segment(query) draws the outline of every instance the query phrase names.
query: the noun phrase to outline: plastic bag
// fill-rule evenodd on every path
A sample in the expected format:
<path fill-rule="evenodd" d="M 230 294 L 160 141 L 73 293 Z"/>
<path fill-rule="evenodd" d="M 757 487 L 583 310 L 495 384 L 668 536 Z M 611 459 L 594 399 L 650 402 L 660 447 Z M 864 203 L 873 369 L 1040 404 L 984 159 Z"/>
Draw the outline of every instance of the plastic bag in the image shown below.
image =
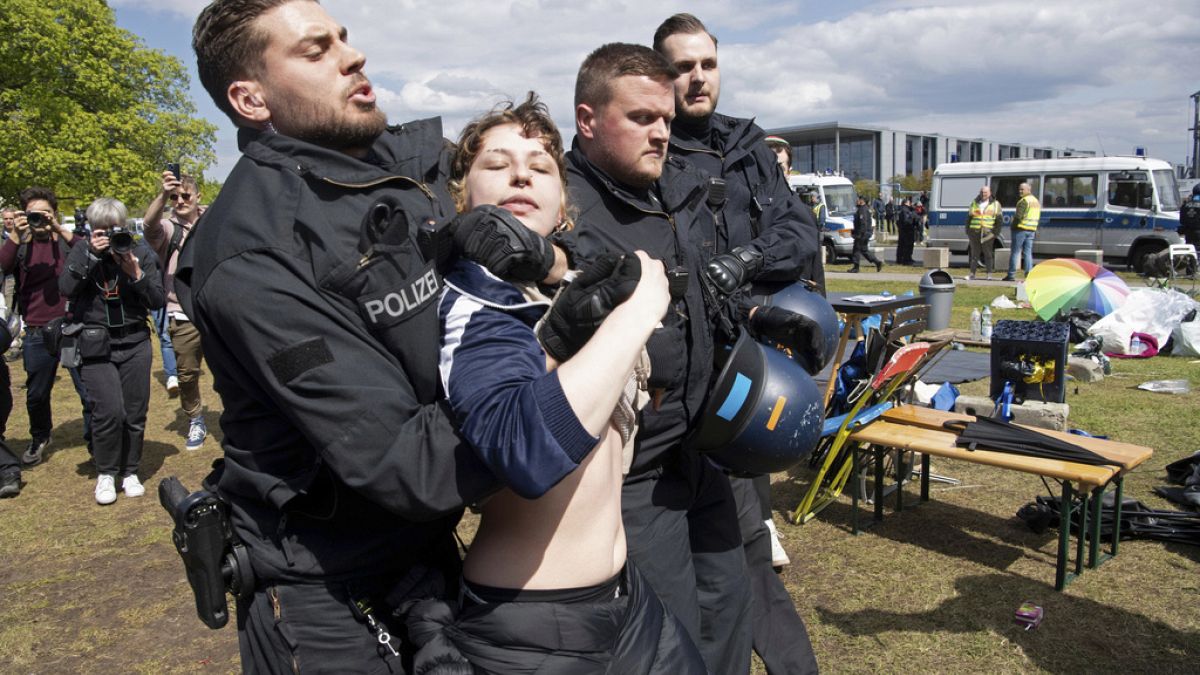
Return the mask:
<path fill-rule="evenodd" d="M 998 309 L 1014 309 L 1018 307 L 1014 302 L 1005 295 L 998 296 L 990 303 L 991 307 Z"/>
<path fill-rule="evenodd" d="M 1159 380 L 1155 381 L 1149 381 L 1138 385 L 1138 389 L 1160 393 L 1177 394 L 1186 394 L 1190 392 L 1190 386 L 1187 380 Z"/>
<path fill-rule="evenodd" d="M 1087 333 L 1103 338 L 1105 351 L 1110 354 L 1128 354 L 1132 333 L 1137 332 L 1153 336 L 1157 345 L 1165 344 L 1177 324 L 1191 311 L 1197 307 L 1197 303 L 1186 295 L 1175 290 L 1139 289 L 1130 293 L 1121 307 L 1093 324 Z"/>
<path fill-rule="evenodd" d="M 1070 330 L 1070 343 L 1075 344 L 1088 340 L 1088 330 L 1101 318 L 1100 314 L 1092 310 L 1075 308 L 1060 314 L 1060 318 L 1055 319 L 1069 324 Z"/>
<path fill-rule="evenodd" d="M 1172 331 L 1173 345 L 1172 355 L 1176 356 L 1195 357 L 1200 356 L 1200 318 L 1193 313 L 1187 317 Z"/>

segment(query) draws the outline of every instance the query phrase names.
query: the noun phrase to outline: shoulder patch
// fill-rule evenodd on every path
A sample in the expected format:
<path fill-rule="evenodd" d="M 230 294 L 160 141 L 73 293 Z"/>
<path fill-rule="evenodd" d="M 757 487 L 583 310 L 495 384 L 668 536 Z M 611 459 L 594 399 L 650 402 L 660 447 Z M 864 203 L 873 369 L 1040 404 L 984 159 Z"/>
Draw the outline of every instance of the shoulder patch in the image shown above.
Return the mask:
<path fill-rule="evenodd" d="M 324 338 L 317 337 L 305 340 L 285 348 L 268 358 L 268 364 L 277 379 L 283 384 L 287 384 L 302 374 L 317 367 L 333 362 L 334 358 Z"/>

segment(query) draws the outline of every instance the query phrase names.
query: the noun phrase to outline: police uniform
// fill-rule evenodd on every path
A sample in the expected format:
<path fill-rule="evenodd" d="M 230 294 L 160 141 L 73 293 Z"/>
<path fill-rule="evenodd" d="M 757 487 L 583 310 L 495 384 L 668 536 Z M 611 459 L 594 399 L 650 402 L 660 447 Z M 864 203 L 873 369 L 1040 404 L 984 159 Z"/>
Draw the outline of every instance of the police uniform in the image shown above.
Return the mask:
<path fill-rule="evenodd" d="M 216 389 L 223 399 L 224 467 L 215 478 L 218 492 L 230 505 L 234 530 L 249 550 L 258 583 L 250 600 L 238 603 L 238 625 L 243 667 L 249 670 L 401 671 L 411 648 L 388 630 L 388 608 L 446 584 L 413 582 L 431 576 L 456 580 L 458 559 L 452 533 L 464 507 L 496 489 L 495 479 L 456 431 L 447 405 L 438 401 L 438 329 L 436 303 L 442 281 L 413 240 L 419 225 L 453 215 L 439 118 L 389 128 L 374 142 L 365 161 L 278 134 L 240 129 L 241 158 L 181 254 L 176 280 L 181 303 L 200 331 Z"/>
<path fill-rule="evenodd" d="M 687 271 L 686 292 L 669 307 L 662 326 L 654 331 L 647 344 L 651 365 L 651 404 L 642 410 L 632 467 L 622 489 L 622 509 L 628 545 L 628 555 L 697 644 L 711 673 L 748 672 L 750 651 L 749 588 L 733 498 L 727 478 L 706 459 L 682 448 L 685 436 L 698 420 L 708 388 L 713 362 L 713 319 L 705 305 L 699 277 L 717 242 L 703 177 L 689 162 L 668 156 L 661 177 L 647 190 L 635 190 L 622 185 L 592 163 L 576 148 L 567 154 L 569 197 L 577 212 L 576 227 L 560 239 L 580 267 L 602 253 L 644 251 L 668 268 Z"/>
<path fill-rule="evenodd" d="M 727 252 L 736 247 L 753 247 L 764 255 L 763 271 L 754 279 L 756 292 L 766 294 L 801 279 L 812 280 L 824 289 L 819 230 L 814 214 L 791 189 L 774 155 L 764 141 L 766 133 L 751 120 L 714 113 L 700 123 L 675 122 L 669 144 L 672 154 L 687 158 L 706 175 L 725 179 L 727 197 L 717 221 L 716 252 Z M 816 664 L 805 626 L 796 611 L 787 589 L 772 568 L 771 535 L 764 522 L 771 518 L 769 474 L 753 479 L 730 476 L 753 594 L 753 645 L 771 673 L 816 672 Z"/>

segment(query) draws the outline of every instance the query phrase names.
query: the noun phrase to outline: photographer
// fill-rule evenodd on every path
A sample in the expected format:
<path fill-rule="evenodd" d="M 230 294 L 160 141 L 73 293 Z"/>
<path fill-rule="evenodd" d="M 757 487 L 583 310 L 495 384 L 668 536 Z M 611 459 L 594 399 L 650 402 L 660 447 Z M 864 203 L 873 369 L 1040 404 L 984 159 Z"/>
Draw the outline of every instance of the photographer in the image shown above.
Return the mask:
<path fill-rule="evenodd" d="M 15 234 L 0 247 L 0 269 L 6 274 L 14 274 L 16 283 L 15 304 L 26 324 L 23 352 L 24 367 L 26 374 L 26 402 L 31 440 L 21 459 L 25 466 L 34 466 L 42 461 L 44 452 L 50 443 L 52 426 L 51 394 L 60 361 L 45 349 L 42 329 L 48 322 L 65 315 L 66 299 L 59 291 L 58 277 L 65 268 L 73 234 L 61 230 L 57 218 L 57 198 L 52 190 L 42 187 L 29 187 L 19 194 L 22 211 L 17 213 L 13 227 Z M 90 411 L 78 369 L 68 368 L 83 405 L 84 435 L 90 441 Z"/>
<path fill-rule="evenodd" d="M 151 311 L 164 305 L 164 293 L 156 255 L 144 244 L 135 242 L 131 234 L 124 230 L 127 214 L 124 204 L 113 198 L 99 198 L 88 207 L 87 216 L 93 229 L 88 245 L 74 247 L 59 281 L 59 288 L 71 301 L 71 319 L 83 325 L 76 338 L 81 372 L 92 407 L 94 461 L 99 474 L 94 495 L 98 504 L 110 504 L 116 500 L 115 478 L 121 478 L 121 488 L 129 498 L 145 494 L 137 474 L 141 454 L 148 401 L 152 357 L 148 318 Z"/>

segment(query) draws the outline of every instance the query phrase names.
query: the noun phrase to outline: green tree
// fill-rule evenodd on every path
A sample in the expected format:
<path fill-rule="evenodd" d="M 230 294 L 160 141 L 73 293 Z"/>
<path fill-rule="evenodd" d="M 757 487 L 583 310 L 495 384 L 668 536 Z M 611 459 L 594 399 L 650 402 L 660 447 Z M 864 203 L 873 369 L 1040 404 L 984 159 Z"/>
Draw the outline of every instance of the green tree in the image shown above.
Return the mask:
<path fill-rule="evenodd" d="M 864 198 L 869 202 L 879 196 L 880 192 L 880 186 L 877 181 L 869 179 L 861 179 L 853 182 L 856 195 Z"/>
<path fill-rule="evenodd" d="M 179 160 L 187 172 L 199 175 L 216 160 L 213 149 L 216 127 L 199 117 L 188 95 L 188 77 L 181 61 L 145 46 L 139 38 L 116 25 L 113 12 L 102 0 L 4 0 L 0 20 L 0 170 L 0 199 L 13 202 L 22 188 L 34 184 L 52 187 L 63 198 L 60 208 L 65 211 L 101 195 L 121 198 L 137 216 L 158 187 L 164 163 Z"/>

